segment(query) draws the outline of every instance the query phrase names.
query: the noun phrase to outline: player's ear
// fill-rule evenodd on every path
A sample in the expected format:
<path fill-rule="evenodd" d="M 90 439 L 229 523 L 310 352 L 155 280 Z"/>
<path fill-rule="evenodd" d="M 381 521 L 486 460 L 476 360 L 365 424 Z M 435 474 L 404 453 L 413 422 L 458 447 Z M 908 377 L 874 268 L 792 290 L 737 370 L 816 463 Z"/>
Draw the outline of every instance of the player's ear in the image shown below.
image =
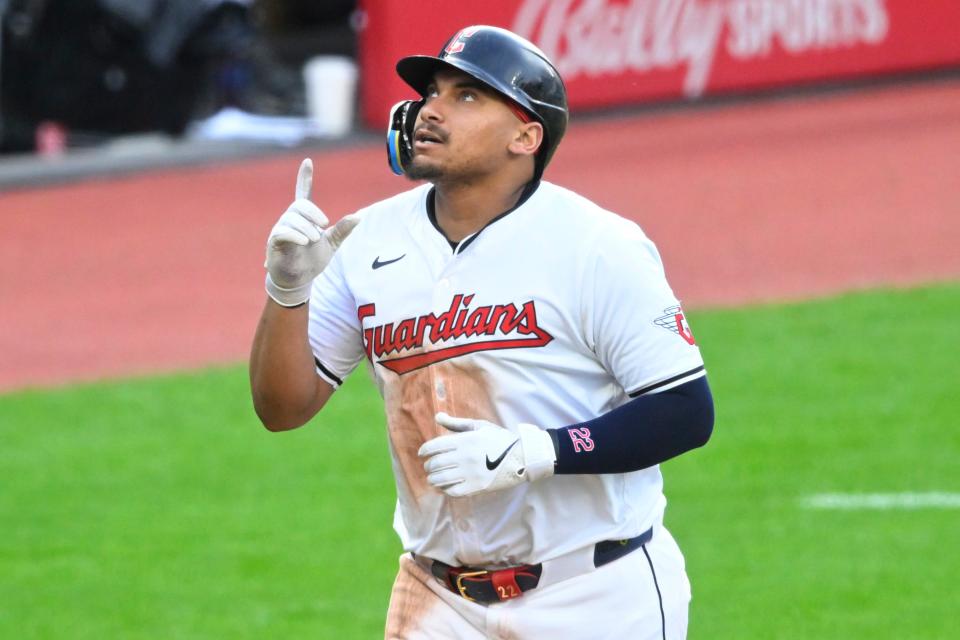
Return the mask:
<path fill-rule="evenodd" d="M 519 123 L 507 149 L 512 153 L 519 155 L 535 155 L 543 141 L 543 126 L 538 122 Z"/>

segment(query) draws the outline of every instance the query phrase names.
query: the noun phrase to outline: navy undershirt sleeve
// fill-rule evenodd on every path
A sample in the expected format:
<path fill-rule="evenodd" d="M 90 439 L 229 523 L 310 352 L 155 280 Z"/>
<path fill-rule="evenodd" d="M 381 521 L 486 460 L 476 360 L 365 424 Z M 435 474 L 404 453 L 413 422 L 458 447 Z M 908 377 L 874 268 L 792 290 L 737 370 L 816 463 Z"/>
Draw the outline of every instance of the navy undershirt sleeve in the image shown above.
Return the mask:
<path fill-rule="evenodd" d="M 665 391 L 640 396 L 593 420 L 547 431 L 553 439 L 557 454 L 556 474 L 587 474 L 620 473 L 647 468 L 705 444 L 711 436 L 714 422 L 714 406 L 709 386 L 705 376 Z"/>

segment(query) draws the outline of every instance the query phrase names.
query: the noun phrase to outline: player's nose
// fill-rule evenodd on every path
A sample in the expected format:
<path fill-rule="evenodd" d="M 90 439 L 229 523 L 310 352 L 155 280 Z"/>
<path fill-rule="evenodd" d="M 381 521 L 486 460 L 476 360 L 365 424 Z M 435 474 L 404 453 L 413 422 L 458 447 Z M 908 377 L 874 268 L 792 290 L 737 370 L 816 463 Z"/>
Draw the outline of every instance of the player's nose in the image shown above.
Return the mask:
<path fill-rule="evenodd" d="M 439 105 L 440 101 L 436 98 L 426 100 L 418 115 L 418 118 L 424 121 L 437 123 L 443 121 L 442 107 Z"/>

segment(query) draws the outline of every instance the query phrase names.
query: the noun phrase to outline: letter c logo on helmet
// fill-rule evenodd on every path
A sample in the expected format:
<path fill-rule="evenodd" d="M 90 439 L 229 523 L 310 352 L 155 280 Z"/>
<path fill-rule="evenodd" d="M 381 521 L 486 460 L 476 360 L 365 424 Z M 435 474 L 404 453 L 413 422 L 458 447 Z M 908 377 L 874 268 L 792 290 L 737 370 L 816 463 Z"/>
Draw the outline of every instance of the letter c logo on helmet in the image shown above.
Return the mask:
<path fill-rule="evenodd" d="M 481 27 L 468 27 L 461 30 L 451 38 L 444 48 L 444 53 L 448 54 L 453 54 L 462 52 L 465 46 L 463 40 L 473 35 Z"/>
<path fill-rule="evenodd" d="M 566 90 L 558 71 L 542 51 L 529 41 L 505 29 L 482 24 L 461 29 L 445 43 L 438 56 L 415 55 L 403 58 L 396 65 L 398 75 L 423 98 L 436 72 L 442 69 L 456 69 L 473 77 L 518 106 L 544 127 L 544 140 L 536 156 L 534 179 L 539 179 L 564 135 L 569 117 Z M 388 161 L 395 174 L 402 175 L 412 156 L 412 133 L 417 114 L 423 104 L 422 100 L 400 102 L 391 109 L 387 140 Z"/>

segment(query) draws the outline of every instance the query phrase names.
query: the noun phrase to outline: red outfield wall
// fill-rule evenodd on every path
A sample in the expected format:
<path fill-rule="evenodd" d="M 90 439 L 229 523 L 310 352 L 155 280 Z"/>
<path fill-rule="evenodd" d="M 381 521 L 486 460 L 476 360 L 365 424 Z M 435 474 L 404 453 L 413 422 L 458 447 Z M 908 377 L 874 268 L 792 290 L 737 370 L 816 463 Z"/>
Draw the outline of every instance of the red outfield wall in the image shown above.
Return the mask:
<path fill-rule="evenodd" d="M 414 3 L 397 0 L 362 0 L 364 14 L 360 56 L 363 114 L 368 126 L 383 127 L 390 105 L 412 94 L 393 71 L 399 57 L 419 53 L 436 54 L 455 30 L 470 24 L 489 24 L 509 28 L 536 42 L 555 63 L 568 85 L 571 106 L 576 109 L 740 91 L 960 64 L 960 3 L 955 0 L 685 0 L 487 0 L 477 3 L 424 0 Z"/>

